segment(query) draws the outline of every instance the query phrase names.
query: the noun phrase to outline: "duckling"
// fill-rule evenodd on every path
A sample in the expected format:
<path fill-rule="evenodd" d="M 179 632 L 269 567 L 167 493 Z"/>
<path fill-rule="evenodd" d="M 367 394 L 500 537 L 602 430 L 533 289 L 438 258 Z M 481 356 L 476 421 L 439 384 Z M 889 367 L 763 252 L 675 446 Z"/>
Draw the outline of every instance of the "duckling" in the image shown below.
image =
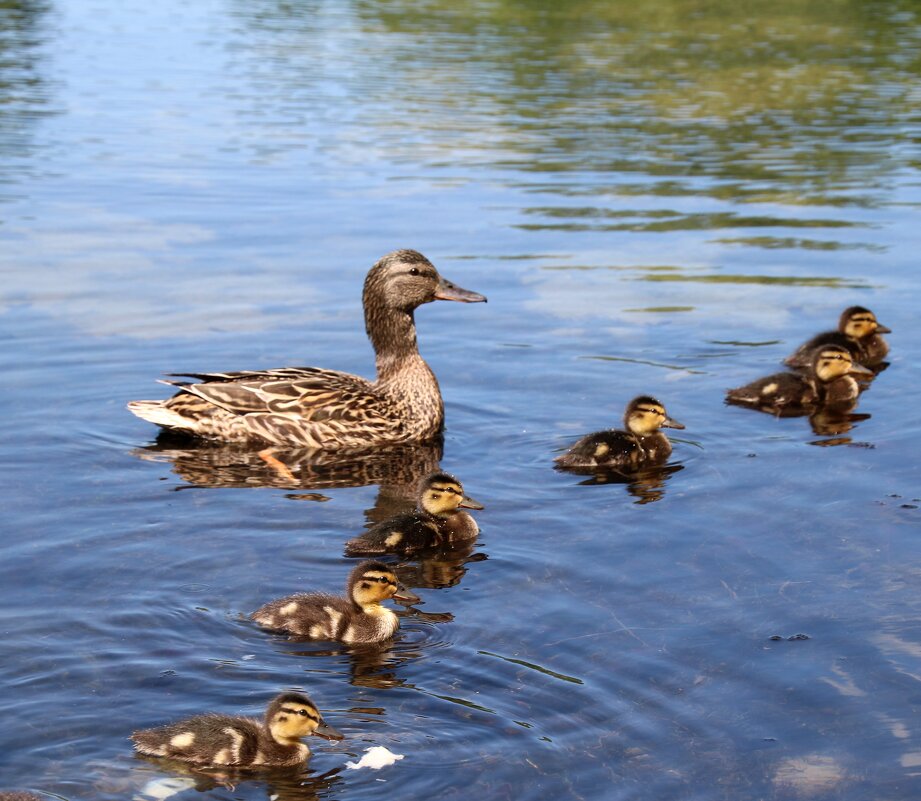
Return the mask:
<path fill-rule="evenodd" d="M 374 382 L 346 373 L 310 367 L 299 367 L 220 373 L 185 373 L 172 375 L 196 379 L 201 383 L 166 381 L 180 390 L 168 400 L 141 400 L 129 402 L 128 407 L 133 414 L 161 426 L 205 438 L 240 443 L 312 448 L 317 450 L 360 449 L 378 445 L 430 440 L 443 429 L 444 407 L 437 380 L 418 351 L 413 311 L 420 305 L 437 300 L 485 302 L 485 296 L 461 288 L 442 277 L 428 259 L 415 250 L 398 250 L 383 257 L 370 269 L 364 284 L 363 300 L 366 330 L 376 353 L 377 378 Z"/>
<path fill-rule="evenodd" d="M 795 368 L 810 368 L 815 348 L 825 345 L 837 345 L 848 349 L 854 361 L 864 366 L 877 366 L 884 360 L 889 351 L 889 346 L 880 334 L 891 333 L 891 329 L 879 323 L 873 312 L 863 307 L 853 306 L 844 310 L 839 319 L 838 330 L 821 333 L 801 345 L 795 352 L 785 359 L 784 363 Z"/>
<path fill-rule="evenodd" d="M 873 375 L 872 371 L 854 362 L 848 348 L 836 345 L 828 345 L 814 349 L 809 373 L 786 372 L 774 374 L 757 380 L 739 388 L 729 390 L 726 399 L 728 403 L 749 406 L 772 412 L 793 411 L 826 405 L 830 406 L 850 404 L 858 397 L 860 389 L 852 375 Z"/>
<path fill-rule="evenodd" d="M 353 556 L 390 553 L 407 555 L 423 550 L 472 540 L 476 538 L 479 528 L 474 518 L 462 509 L 482 510 L 483 505 L 465 495 L 462 483 L 455 477 L 445 472 L 437 472 L 428 476 L 420 483 L 416 510 L 410 513 L 401 514 L 376 525 L 360 536 L 346 543 L 346 556 Z"/>
<path fill-rule="evenodd" d="M 263 721 L 253 718 L 215 714 L 200 715 L 180 722 L 134 732 L 131 736 L 136 751 L 143 755 L 168 758 L 203 765 L 230 765 L 242 767 L 299 765 L 308 758 L 311 749 L 299 739 L 311 735 L 317 735 L 330 739 L 342 739 L 343 735 L 326 724 L 314 703 L 303 693 L 290 692 L 279 695 L 270 702 Z"/>
<path fill-rule="evenodd" d="M 669 417 L 663 405 L 655 398 L 643 395 L 635 398 L 627 405 L 624 418 L 625 430 L 606 430 L 587 435 L 574 444 L 566 453 L 559 456 L 554 460 L 560 468 L 570 469 L 593 468 L 628 470 L 633 471 L 666 461 L 672 450 L 671 442 L 659 429 L 663 427 L 681 429 L 686 427 Z"/>
<path fill-rule="evenodd" d="M 339 641 L 345 643 L 376 643 L 391 638 L 399 627 L 399 619 L 393 611 L 381 605 L 382 601 L 395 598 L 404 603 L 418 603 L 419 598 L 400 587 L 395 573 L 391 567 L 379 561 L 364 561 L 351 571 L 347 583 L 347 598 L 320 593 L 299 593 L 270 602 L 252 614 L 251 618 L 261 626 L 269 630 L 317 639 Z"/>

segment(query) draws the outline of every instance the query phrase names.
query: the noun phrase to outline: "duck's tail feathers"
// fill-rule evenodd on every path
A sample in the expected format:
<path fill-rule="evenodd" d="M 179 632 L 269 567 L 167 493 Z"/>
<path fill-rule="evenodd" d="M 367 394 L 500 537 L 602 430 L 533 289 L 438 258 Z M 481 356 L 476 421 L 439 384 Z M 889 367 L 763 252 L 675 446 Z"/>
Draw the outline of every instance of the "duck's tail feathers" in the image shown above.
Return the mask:
<path fill-rule="evenodd" d="M 386 552 L 380 546 L 376 546 L 365 539 L 359 537 L 346 542 L 345 549 L 345 557 L 352 557 L 369 556 L 380 555 Z"/>
<path fill-rule="evenodd" d="M 163 401 L 155 400 L 137 400 L 128 402 L 127 407 L 136 416 L 160 426 L 190 430 L 194 429 L 193 422 L 166 406 Z"/>

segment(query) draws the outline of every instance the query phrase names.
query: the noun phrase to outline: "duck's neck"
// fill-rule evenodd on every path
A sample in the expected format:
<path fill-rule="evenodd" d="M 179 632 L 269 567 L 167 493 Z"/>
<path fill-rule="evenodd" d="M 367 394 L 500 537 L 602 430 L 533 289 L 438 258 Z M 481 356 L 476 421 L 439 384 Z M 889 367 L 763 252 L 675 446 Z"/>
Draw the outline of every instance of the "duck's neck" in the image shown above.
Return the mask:
<path fill-rule="evenodd" d="M 443 422 L 443 404 L 437 380 L 431 370 L 419 354 L 413 312 L 393 309 L 371 309 L 366 314 L 366 330 L 376 353 L 377 386 L 404 408 L 406 419 L 414 430 L 410 434 L 416 437 L 432 436 L 440 430 Z"/>
<path fill-rule="evenodd" d="M 375 352 L 378 382 L 386 382 L 405 369 L 407 363 L 416 359 L 421 360 L 418 350 L 413 312 L 393 309 L 368 309 L 366 315 L 366 330 Z"/>

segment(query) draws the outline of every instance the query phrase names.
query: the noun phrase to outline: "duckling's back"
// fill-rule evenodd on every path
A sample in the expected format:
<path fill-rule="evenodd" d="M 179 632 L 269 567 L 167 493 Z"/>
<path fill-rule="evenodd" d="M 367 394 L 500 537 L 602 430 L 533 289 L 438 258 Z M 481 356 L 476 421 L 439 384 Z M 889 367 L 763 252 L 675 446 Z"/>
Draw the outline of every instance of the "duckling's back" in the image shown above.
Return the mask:
<path fill-rule="evenodd" d="M 644 452 L 636 437 L 624 431 L 616 430 L 596 432 L 583 437 L 564 454 L 554 460 L 561 468 L 591 468 L 598 467 L 635 469 L 644 462 Z M 656 435 L 668 443 L 667 438 L 663 435 Z"/>
<path fill-rule="evenodd" d="M 392 553 L 404 555 L 437 546 L 441 538 L 441 531 L 438 520 L 425 512 L 416 511 L 399 515 L 376 525 L 363 534 L 347 542 L 345 548 L 346 555 L 352 557 Z"/>
<path fill-rule="evenodd" d="M 187 762 L 232 765 L 252 764 L 259 750 L 260 723 L 253 719 L 215 714 L 209 714 L 154 728 L 134 732 L 131 736 L 137 752 L 148 756 L 165 757 Z"/>
<path fill-rule="evenodd" d="M 343 598 L 321 593 L 299 593 L 269 602 L 253 613 L 250 617 L 261 626 L 269 630 L 320 639 L 338 640 L 342 638 L 355 614 L 353 605 Z"/>
<path fill-rule="evenodd" d="M 779 409 L 809 406 L 817 402 L 818 394 L 814 380 L 806 376 L 791 372 L 774 374 L 754 381 L 744 386 L 727 391 L 726 401 L 730 403 L 767 409 Z"/>

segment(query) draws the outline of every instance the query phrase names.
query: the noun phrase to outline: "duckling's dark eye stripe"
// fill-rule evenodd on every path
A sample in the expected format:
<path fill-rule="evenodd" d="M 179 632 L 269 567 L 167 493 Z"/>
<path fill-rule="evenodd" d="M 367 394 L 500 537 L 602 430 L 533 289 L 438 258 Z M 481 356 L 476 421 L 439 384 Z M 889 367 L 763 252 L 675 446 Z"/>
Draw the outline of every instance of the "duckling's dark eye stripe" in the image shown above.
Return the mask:
<path fill-rule="evenodd" d="M 370 582 L 376 582 L 384 584 L 390 584 L 394 586 L 397 586 L 395 581 L 392 578 L 384 576 L 379 576 L 367 575 L 362 578 Z"/>
<path fill-rule="evenodd" d="M 462 495 L 462 492 L 454 487 L 444 486 L 436 486 L 432 487 L 432 492 L 445 492 L 457 495 Z"/>
<path fill-rule="evenodd" d="M 319 717 L 315 716 L 305 709 L 295 709 L 286 707 L 282 707 L 280 711 L 295 715 L 299 715 L 303 717 L 307 717 L 315 722 L 319 722 Z"/>

